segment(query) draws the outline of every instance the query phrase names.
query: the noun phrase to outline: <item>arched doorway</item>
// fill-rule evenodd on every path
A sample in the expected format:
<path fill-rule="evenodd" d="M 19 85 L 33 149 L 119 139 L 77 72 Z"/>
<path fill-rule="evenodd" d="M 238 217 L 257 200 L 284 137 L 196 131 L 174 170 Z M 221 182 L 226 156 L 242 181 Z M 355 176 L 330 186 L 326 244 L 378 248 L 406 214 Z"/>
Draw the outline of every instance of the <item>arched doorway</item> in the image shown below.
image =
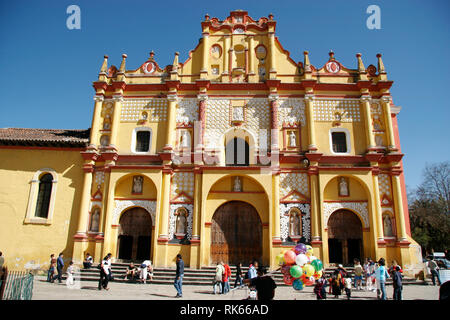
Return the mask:
<path fill-rule="evenodd" d="M 361 222 L 357 215 L 352 212 L 353 211 L 343 209 L 334 212 L 330 217 L 328 221 L 328 239 L 329 263 L 349 265 L 353 264 L 353 260 L 356 258 L 362 260 L 362 227 Z"/>
<path fill-rule="evenodd" d="M 239 262 L 247 264 L 254 259 L 261 261 L 262 255 L 262 222 L 255 208 L 246 202 L 238 201 L 232 201 L 224 204 L 217 209 L 212 218 L 211 233 L 211 263 L 215 264 L 221 261 L 230 264 L 235 264 Z"/>
<path fill-rule="evenodd" d="M 117 255 L 118 259 L 127 260 L 145 260 L 150 259 L 151 249 L 152 223 L 151 216 L 145 209 L 138 207 L 134 207 L 124 212 L 119 221 L 118 251 Z"/>

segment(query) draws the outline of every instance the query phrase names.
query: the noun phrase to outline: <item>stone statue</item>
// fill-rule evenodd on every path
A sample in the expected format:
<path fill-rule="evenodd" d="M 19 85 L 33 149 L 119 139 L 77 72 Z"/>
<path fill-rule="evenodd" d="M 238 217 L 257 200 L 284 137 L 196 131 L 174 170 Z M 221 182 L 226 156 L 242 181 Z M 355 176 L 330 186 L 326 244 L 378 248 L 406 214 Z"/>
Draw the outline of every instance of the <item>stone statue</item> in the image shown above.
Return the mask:
<path fill-rule="evenodd" d="M 91 217 L 91 222 L 90 231 L 94 232 L 98 232 L 99 230 L 99 222 L 100 214 L 99 209 L 95 209 L 95 210 Z"/>
<path fill-rule="evenodd" d="M 239 177 L 236 177 L 234 181 L 234 187 L 233 191 L 239 192 L 242 191 L 242 187 L 241 182 Z"/>
<path fill-rule="evenodd" d="M 294 132 L 292 130 L 289 136 L 289 145 L 292 147 L 296 147 L 296 136 Z"/>
<path fill-rule="evenodd" d="M 182 148 L 186 148 L 190 147 L 190 139 L 188 135 L 187 131 L 183 131 L 182 135 L 181 136 L 181 146 Z"/>
<path fill-rule="evenodd" d="M 387 215 L 385 215 L 383 220 L 383 224 L 384 236 L 388 236 L 389 237 L 393 236 L 392 222 L 390 217 Z"/>
<path fill-rule="evenodd" d="M 299 218 L 298 214 L 295 213 L 291 215 L 290 220 L 290 235 L 295 236 L 296 236 L 300 235 L 299 226 L 300 228 Z"/>
<path fill-rule="evenodd" d="M 341 178 L 340 180 L 339 187 L 339 195 L 342 196 L 348 196 L 349 194 L 348 186 L 347 182 L 345 178 Z"/>
<path fill-rule="evenodd" d="M 241 107 L 234 107 L 233 110 L 233 121 L 244 121 L 243 108 Z"/>
<path fill-rule="evenodd" d="M 184 211 L 181 211 L 179 215 L 177 217 L 176 229 L 176 233 L 181 234 L 186 234 L 186 215 Z"/>
<path fill-rule="evenodd" d="M 133 182 L 132 193 L 142 193 L 143 187 L 143 177 L 141 176 L 134 176 L 133 178 Z"/>

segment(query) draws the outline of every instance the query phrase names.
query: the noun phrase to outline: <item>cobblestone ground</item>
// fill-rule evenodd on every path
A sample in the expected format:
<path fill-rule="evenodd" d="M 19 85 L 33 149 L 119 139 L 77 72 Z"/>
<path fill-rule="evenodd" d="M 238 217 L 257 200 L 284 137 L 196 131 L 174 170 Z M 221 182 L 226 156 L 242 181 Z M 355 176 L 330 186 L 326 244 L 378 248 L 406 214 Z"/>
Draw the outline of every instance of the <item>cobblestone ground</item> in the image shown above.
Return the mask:
<path fill-rule="evenodd" d="M 33 300 L 162 300 L 179 299 L 175 298 L 176 292 L 175 288 L 171 285 L 149 284 L 137 284 L 117 283 L 111 282 L 109 286 L 110 290 L 97 290 L 97 282 L 87 281 L 76 282 L 74 288 L 68 288 L 63 280 L 63 284 L 53 283 L 46 283 L 45 277 L 37 276 L 34 281 Z M 247 297 L 248 293 L 247 289 L 241 289 L 233 290 L 229 293 L 225 295 L 213 295 L 212 286 L 183 286 L 183 299 L 190 300 L 241 300 Z M 403 300 L 437 300 L 439 296 L 439 287 L 430 285 L 405 285 L 403 291 Z M 316 300 L 312 287 L 307 287 L 301 291 L 296 291 L 291 287 L 278 287 L 276 290 L 275 300 Z M 352 290 L 352 299 L 357 300 L 376 300 L 376 293 L 363 291 Z M 387 292 L 388 298 L 391 299 L 393 291 L 392 286 L 387 286 Z M 338 298 L 342 300 L 346 299 L 345 295 Z M 337 300 L 333 297 L 329 296 L 329 300 Z"/>

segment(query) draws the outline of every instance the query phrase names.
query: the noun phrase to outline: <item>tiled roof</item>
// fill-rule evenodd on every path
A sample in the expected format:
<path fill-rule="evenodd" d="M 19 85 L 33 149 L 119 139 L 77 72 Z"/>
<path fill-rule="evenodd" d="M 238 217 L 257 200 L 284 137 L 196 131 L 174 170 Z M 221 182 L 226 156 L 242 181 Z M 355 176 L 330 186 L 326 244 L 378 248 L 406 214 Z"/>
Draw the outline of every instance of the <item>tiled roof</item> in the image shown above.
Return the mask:
<path fill-rule="evenodd" d="M 87 146 L 89 142 L 89 137 L 90 129 L 85 130 L 57 129 L 40 129 L 18 128 L 0 128 L 0 145 L 18 145 L 41 146 L 59 146 L 80 147 Z"/>

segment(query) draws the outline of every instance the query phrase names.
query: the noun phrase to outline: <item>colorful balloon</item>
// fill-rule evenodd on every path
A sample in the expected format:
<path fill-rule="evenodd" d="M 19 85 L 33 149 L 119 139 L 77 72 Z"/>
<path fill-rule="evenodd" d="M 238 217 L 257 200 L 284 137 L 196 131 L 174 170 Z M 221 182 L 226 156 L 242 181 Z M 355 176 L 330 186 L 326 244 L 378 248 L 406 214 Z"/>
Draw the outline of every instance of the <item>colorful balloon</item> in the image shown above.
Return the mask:
<path fill-rule="evenodd" d="M 284 255 L 284 260 L 288 265 L 293 264 L 295 263 L 296 255 L 294 251 L 290 250 L 288 250 Z"/>
<path fill-rule="evenodd" d="M 311 264 L 314 268 L 317 271 L 321 271 L 323 268 L 323 263 L 318 259 L 316 259 L 312 261 Z"/>
<path fill-rule="evenodd" d="M 317 259 L 318 258 L 312 255 L 310 256 L 309 257 L 310 262 L 311 262 Z"/>
<path fill-rule="evenodd" d="M 307 250 L 306 245 L 302 243 L 300 243 L 296 245 L 294 249 L 297 255 L 298 254 L 305 254 Z"/>
<path fill-rule="evenodd" d="M 303 271 L 301 267 L 297 265 L 293 265 L 290 269 L 290 274 L 293 278 L 297 278 L 301 277 L 301 276 L 303 273 Z"/>
<path fill-rule="evenodd" d="M 303 282 L 299 279 L 297 279 L 293 281 L 292 285 L 295 290 L 303 290 Z"/>
<path fill-rule="evenodd" d="M 295 280 L 292 276 L 288 275 L 285 275 L 283 278 L 284 283 L 287 285 L 292 285 L 293 281 Z"/>
<path fill-rule="evenodd" d="M 308 264 L 308 257 L 304 254 L 300 254 L 298 255 L 297 255 L 295 259 L 295 263 L 299 266 L 302 266 L 306 264 L 307 262 Z"/>
<path fill-rule="evenodd" d="M 313 254 L 313 249 L 310 245 L 306 245 L 307 250 L 306 253 L 308 256 L 312 256 Z"/>
<path fill-rule="evenodd" d="M 316 270 L 314 268 L 311 264 L 305 264 L 303 267 L 303 273 L 308 277 L 314 276 L 312 275 L 314 274 Z"/>
<path fill-rule="evenodd" d="M 314 276 L 315 279 L 320 279 L 322 276 L 322 271 L 316 271 L 313 276 Z"/>
<path fill-rule="evenodd" d="M 280 254 L 276 256 L 276 260 L 279 265 L 281 265 L 285 263 L 284 258 L 284 254 L 280 253 Z"/>

